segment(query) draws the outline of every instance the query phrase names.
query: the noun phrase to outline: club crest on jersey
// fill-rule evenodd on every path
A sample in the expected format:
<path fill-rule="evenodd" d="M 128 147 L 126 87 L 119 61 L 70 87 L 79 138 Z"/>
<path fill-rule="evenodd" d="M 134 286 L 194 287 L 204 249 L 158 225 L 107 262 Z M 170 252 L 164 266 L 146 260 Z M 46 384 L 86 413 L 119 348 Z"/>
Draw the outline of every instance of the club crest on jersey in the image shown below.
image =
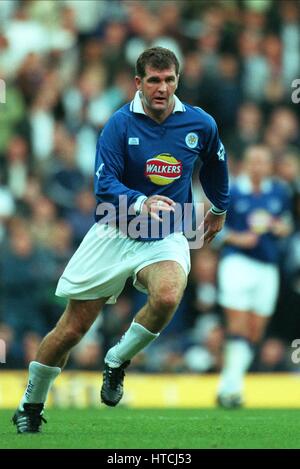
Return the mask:
<path fill-rule="evenodd" d="M 145 166 L 145 176 L 153 183 L 157 185 L 166 185 L 170 184 L 175 180 L 180 178 L 182 174 L 182 163 L 170 154 L 166 153 L 163 153 L 158 155 L 147 160 Z"/>
<path fill-rule="evenodd" d="M 198 142 L 198 135 L 196 133 L 192 132 L 190 133 L 188 133 L 185 138 L 186 145 L 190 148 L 195 148 L 197 146 Z"/>

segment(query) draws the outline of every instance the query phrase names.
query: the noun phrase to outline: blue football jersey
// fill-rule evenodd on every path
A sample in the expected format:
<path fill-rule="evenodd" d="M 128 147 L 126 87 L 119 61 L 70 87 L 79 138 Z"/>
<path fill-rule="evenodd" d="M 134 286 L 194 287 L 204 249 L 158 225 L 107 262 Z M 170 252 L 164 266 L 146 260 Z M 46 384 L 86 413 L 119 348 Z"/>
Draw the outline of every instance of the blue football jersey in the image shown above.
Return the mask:
<path fill-rule="evenodd" d="M 138 91 L 133 101 L 125 105 L 112 115 L 98 138 L 96 153 L 95 176 L 95 192 L 97 203 L 95 220 L 99 222 L 104 216 L 103 210 L 99 211 L 99 207 L 106 203 L 113 204 L 116 210 L 116 217 L 120 222 L 120 197 L 126 198 L 127 207 L 133 206 L 139 197 L 144 196 L 148 197 L 157 194 L 169 197 L 182 207 L 188 203 L 192 204 L 192 174 L 196 162 L 201 160 L 200 181 L 206 195 L 213 205 L 221 210 L 226 210 L 229 202 L 229 191 L 227 161 L 225 149 L 219 137 L 217 126 L 213 118 L 203 110 L 183 103 L 175 96 L 175 106 L 173 111 L 164 122 L 159 124 L 145 114 Z M 171 232 L 175 230 L 185 231 L 182 226 L 175 224 L 171 214 Z M 150 235 L 143 240 L 159 239 Z"/>
<path fill-rule="evenodd" d="M 252 258 L 269 263 L 277 263 L 279 255 L 279 249 L 278 238 L 269 230 L 273 219 L 277 219 L 283 217 L 290 217 L 291 204 L 290 195 L 288 188 L 284 183 L 274 179 L 265 179 L 261 185 L 261 189 L 259 193 L 254 193 L 252 189 L 252 185 L 249 177 L 241 174 L 231 186 L 231 198 L 227 214 L 225 226 L 225 233 L 227 229 L 239 232 L 251 231 L 255 233 L 259 236 L 258 244 L 254 248 L 248 249 L 244 249 L 228 244 L 224 245 L 223 256 L 235 253 L 241 253 Z"/>

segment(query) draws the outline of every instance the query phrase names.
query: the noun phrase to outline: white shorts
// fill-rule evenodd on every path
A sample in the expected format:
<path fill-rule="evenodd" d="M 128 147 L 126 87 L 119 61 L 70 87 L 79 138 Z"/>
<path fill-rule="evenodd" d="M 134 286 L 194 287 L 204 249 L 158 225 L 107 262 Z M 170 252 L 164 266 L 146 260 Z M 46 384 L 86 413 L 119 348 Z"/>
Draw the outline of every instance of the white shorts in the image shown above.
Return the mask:
<path fill-rule="evenodd" d="M 240 254 L 233 254 L 227 256 L 220 261 L 218 274 L 219 288 L 219 302 L 221 306 L 235 310 L 253 312 L 261 316 L 269 316 L 273 314 L 275 307 L 278 294 L 279 284 L 279 274 L 278 269 L 275 265 L 267 264 Z"/>
<path fill-rule="evenodd" d="M 91 228 L 70 260 L 58 282 L 56 296 L 82 300 L 95 299 L 107 297 L 107 303 L 115 303 L 123 289 L 128 278 L 132 277 L 134 286 L 142 292 L 147 293 L 146 288 L 137 281 L 137 273 L 143 268 L 153 263 L 168 260 L 175 261 L 181 265 L 187 277 L 190 270 L 190 255 L 188 242 L 182 233 L 174 233 L 161 240 L 144 242 L 118 236 L 119 232 L 115 228 L 95 223 Z"/>

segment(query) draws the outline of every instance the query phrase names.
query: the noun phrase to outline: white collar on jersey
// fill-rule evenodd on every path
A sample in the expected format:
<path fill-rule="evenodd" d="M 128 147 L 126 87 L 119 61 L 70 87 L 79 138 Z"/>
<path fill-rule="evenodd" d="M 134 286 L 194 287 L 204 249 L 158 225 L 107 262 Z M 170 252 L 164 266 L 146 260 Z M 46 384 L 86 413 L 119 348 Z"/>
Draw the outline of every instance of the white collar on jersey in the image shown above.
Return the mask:
<path fill-rule="evenodd" d="M 131 101 L 130 106 L 130 111 L 135 112 L 133 113 L 138 113 L 146 115 L 146 114 L 143 107 L 140 95 L 140 91 L 137 91 L 133 100 Z M 186 110 L 185 106 L 183 104 L 176 95 L 174 95 L 175 105 L 172 113 L 179 112 L 185 112 Z"/>
<path fill-rule="evenodd" d="M 242 174 L 236 178 L 236 183 L 240 191 L 244 194 L 251 194 L 253 191 L 253 187 L 250 179 L 248 175 L 246 174 Z M 269 179 L 265 179 L 261 182 L 260 189 L 262 193 L 267 193 L 271 191 L 272 187 L 272 180 L 268 178 Z"/>

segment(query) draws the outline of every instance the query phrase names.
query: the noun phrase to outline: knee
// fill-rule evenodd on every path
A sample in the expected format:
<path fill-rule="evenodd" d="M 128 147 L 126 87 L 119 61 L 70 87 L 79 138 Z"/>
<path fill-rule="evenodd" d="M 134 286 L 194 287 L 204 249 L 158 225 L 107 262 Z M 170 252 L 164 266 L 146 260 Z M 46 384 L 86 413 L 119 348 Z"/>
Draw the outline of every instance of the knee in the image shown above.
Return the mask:
<path fill-rule="evenodd" d="M 155 311 L 171 312 L 176 309 L 181 299 L 182 293 L 175 289 L 163 287 L 157 293 L 150 298 L 150 303 L 152 307 Z"/>

